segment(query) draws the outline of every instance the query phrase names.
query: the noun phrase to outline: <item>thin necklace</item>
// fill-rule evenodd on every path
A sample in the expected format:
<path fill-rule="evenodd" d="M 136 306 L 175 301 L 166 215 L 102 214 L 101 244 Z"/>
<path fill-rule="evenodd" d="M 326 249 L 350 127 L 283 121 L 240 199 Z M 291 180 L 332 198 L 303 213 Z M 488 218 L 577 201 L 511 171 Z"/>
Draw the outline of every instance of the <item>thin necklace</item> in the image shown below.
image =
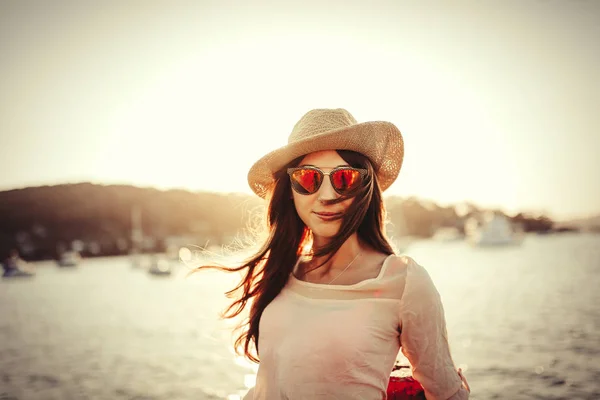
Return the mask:
<path fill-rule="evenodd" d="M 341 276 L 354 262 L 360 255 L 361 253 L 359 252 L 355 257 L 345 268 L 342 272 L 329 282 L 327 283 L 330 284 L 331 284 Z"/>

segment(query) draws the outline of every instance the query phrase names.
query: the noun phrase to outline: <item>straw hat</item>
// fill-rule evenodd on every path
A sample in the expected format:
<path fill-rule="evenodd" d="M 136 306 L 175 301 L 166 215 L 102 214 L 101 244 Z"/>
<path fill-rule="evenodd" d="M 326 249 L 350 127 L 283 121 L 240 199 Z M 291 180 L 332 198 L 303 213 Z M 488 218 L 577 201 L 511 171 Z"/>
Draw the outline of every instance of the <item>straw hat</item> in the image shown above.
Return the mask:
<path fill-rule="evenodd" d="M 343 109 L 316 109 L 308 112 L 297 122 L 288 138 L 288 144 L 267 154 L 256 162 L 251 168 L 248 174 L 248 181 L 251 188 L 258 196 L 264 198 L 274 182 L 274 173 L 296 158 L 313 152 L 325 150 L 351 150 L 367 156 L 373 164 L 382 190 L 387 189 L 397 177 L 402 165 L 404 152 L 403 138 L 398 128 L 390 122 L 378 121 L 358 123 L 350 113 Z"/>

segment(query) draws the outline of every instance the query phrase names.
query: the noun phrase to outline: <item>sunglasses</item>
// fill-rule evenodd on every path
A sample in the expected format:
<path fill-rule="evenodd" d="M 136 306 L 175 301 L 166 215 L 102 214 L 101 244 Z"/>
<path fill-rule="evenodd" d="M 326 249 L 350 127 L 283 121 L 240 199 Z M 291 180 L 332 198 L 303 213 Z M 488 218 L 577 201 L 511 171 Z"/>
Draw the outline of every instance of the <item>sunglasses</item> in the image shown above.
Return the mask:
<path fill-rule="evenodd" d="M 367 175 L 367 170 L 358 168 L 346 167 L 339 167 L 335 168 L 328 173 L 323 172 L 321 169 L 311 166 L 303 166 L 305 167 L 289 168 L 287 171 L 291 181 L 292 188 L 298 193 L 302 195 L 308 195 L 316 193 L 322 185 L 325 176 L 328 175 L 333 188 L 339 195 L 345 195 L 349 193 L 362 185 L 363 180 Z"/>

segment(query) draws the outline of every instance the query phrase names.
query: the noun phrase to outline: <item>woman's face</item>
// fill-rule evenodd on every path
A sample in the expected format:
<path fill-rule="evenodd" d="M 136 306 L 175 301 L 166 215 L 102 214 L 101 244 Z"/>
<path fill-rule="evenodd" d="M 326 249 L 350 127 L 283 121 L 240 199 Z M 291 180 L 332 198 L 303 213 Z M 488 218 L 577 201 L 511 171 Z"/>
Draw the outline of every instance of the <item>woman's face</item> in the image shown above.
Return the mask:
<path fill-rule="evenodd" d="M 306 226 L 312 231 L 315 240 L 330 239 L 338 233 L 342 222 L 341 218 L 347 209 L 352 203 L 353 199 L 348 199 L 336 204 L 327 204 L 327 200 L 334 200 L 341 196 L 333 189 L 329 176 L 325 176 L 319 189 L 316 193 L 307 195 L 300 194 L 292 189 L 293 199 L 297 213 Z M 341 166 L 349 166 L 337 152 L 332 150 L 311 153 L 305 156 L 298 166 L 311 166 L 318 167 L 326 173 L 330 172 L 333 168 Z"/>

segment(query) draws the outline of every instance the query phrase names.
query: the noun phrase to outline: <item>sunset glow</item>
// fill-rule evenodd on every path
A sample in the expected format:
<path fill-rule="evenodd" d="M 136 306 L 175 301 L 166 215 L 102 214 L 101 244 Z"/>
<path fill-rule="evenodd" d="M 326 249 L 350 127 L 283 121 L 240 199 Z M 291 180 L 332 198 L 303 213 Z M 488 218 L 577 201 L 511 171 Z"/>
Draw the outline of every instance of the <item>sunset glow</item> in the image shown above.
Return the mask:
<path fill-rule="evenodd" d="M 510 211 L 523 210 L 544 211 L 558 218 L 600 212 L 600 164 L 596 153 L 599 148 L 600 72 L 600 2 L 498 2 L 494 6 L 471 2 L 429 4 L 384 2 L 366 9 L 361 3 L 331 2 L 328 9 L 310 2 L 298 7 L 214 2 L 145 2 L 143 8 L 120 2 L 93 4 L 59 2 L 3 2 L 0 6 L 0 46 L 3 54 L 0 99 L 0 134 L 8 168 L 0 175 L 0 189 L 71 182 L 120 183 L 167 188 L 251 193 L 246 182 L 247 170 L 260 156 L 284 144 L 294 124 L 308 109 L 346 107 L 359 121 L 388 120 L 396 124 L 405 136 L 406 158 L 400 177 L 386 194 L 405 196 L 413 195 L 443 203 L 469 201 Z"/>

